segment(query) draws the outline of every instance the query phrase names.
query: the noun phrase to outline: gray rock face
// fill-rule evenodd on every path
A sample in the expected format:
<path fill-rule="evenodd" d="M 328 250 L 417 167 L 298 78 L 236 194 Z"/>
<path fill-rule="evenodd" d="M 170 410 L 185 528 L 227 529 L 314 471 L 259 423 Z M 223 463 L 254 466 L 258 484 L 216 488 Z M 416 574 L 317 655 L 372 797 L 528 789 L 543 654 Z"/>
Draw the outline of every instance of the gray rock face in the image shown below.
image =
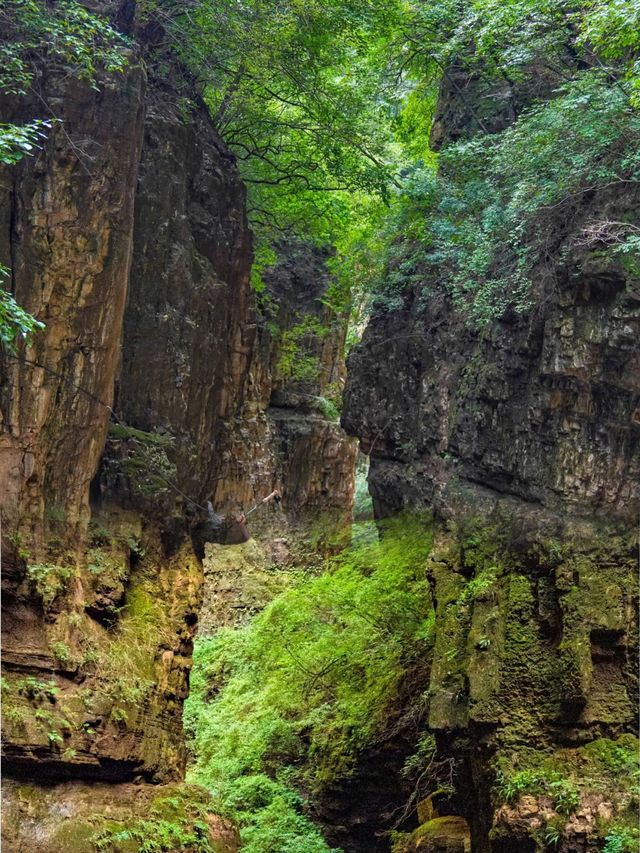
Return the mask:
<path fill-rule="evenodd" d="M 137 192 L 129 302 L 125 318 L 122 363 L 117 408 L 126 422 L 146 431 L 164 429 L 174 437 L 177 474 L 181 488 L 199 502 L 206 500 L 221 463 L 216 433 L 221 422 L 236 413 L 255 333 L 249 275 L 251 260 L 250 236 L 245 209 L 245 191 L 236 172 L 231 155 L 222 146 L 204 110 L 194 111 L 186 122 L 181 119 L 172 100 L 156 90 L 149 99 Z"/>
<path fill-rule="evenodd" d="M 433 295 L 425 299 L 420 288 L 406 293 L 402 310 L 374 315 L 363 339 L 350 356 L 343 424 L 349 433 L 361 437 L 365 451 L 371 453 L 370 487 L 380 516 L 409 504 L 431 504 L 445 515 L 455 494 L 474 493 L 474 502 L 508 496 L 551 511 L 567 510 L 578 515 L 602 514 L 632 518 L 637 508 L 640 473 L 640 283 L 614 263 L 605 264 L 573 245 L 569 233 L 558 251 L 569 249 L 568 261 L 557 268 L 557 288 L 540 290 L 530 316 L 504 317 L 481 331 L 474 330 L 454 311 L 436 283 L 424 282 Z M 630 195 L 613 202 L 608 198 L 595 199 L 584 219 L 600 210 L 632 211 L 639 200 Z"/>
<path fill-rule="evenodd" d="M 637 680 L 626 662 L 637 659 L 637 526 L 640 473 L 640 281 L 609 254 L 588 250 L 580 236 L 590 221 L 637 221 L 639 194 L 618 188 L 582 197 L 558 225 L 547 257 L 541 258 L 528 315 L 504 315 L 479 331 L 458 314 L 436 276 L 404 292 L 400 309 L 376 312 L 350 356 L 342 424 L 370 456 L 369 483 L 378 518 L 408 507 L 434 510 L 436 542 L 426 567 L 435 613 L 434 643 L 428 676 L 413 689 L 413 696 L 428 697 L 423 727 L 436 739 L 439 757 L 459 767 L 445 814 L 462 814 L 470 825 L 472 850 L 483 853 L 536 850 L 542 805 L 533 797 L 520 797 L 519 808 L 496 809 L 498 771 L 517 766 L 517 755 L 577 755 L 582 744 L 637 731 Z M 562 830 L 557 849 L 586 851 L 595 846 L 597 802 L 589 790 L 588 770 L 576 773 L 580 803 Z M 452 99 L 451 86 L 444 85 L 435 130 L 437 144 L 478 130 Z M 436 822 L 418 817 L 422 825 L 399 850 L 431 849 L 427 838 Z M 623 782 L 604 783 L 609 810 L 624 809 Z M 357 783 L 358 808 L 365 800 Z"/>

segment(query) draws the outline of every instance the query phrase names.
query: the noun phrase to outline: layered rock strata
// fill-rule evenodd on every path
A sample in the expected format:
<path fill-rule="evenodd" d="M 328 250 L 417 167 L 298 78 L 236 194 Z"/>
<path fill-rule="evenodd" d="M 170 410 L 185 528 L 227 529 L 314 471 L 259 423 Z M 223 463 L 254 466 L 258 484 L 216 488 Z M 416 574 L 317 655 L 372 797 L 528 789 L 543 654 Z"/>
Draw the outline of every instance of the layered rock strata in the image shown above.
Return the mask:
<path fill-rule="evenodd" d="M 193 504 L 212 499 L 217 509 L 245 507 L 279 485 L 290 517 L 304 504 L 348 516 L 352 499 L 354 446 L 335 421 L 307 407 L 282 428 L 270 414 L 276 344 L 264 343 L 283 334 L 277 323 L 262 329 L 250 283 L 251 239 L 245 211 L 245 191 L 232 160 L 195 95 L 186 114 L 183 95 L 162 79 L 146 78 L 140 59 L 149 30 L 137 31 L 134 3 L 115 9 L 139 42 L 123 75 L 100 74 L 94 87 L 40 69 L 46 100 L 60 119 L 41 151 L 5 175 L 0 237 L 1 261 L 13 270 L 11 288 L 18 302 L 47 324 L 30 348 L 3 360 L 0 468 L 3 551 L 3 772 L 35 788 L 33 792 L 9 783 L 6 850 L 35 849 L 30 815 L 51 829 L 57 802 L 36 787 L 75 778 L 60 795 L 66 810 L 60 825 L 90 813 L 84 846 L 99 843 L 100 809 L 133 821 L 144 818 L 150 801 L 163 797 L 161 787 L 183 778 L 185 758 L 181 719 L 202 592 L 203 570 L 188 533 L 203 515 Z M 3 104 L 3 118 L 22 122 L 40 114 L 40 104 L 24 100 Z M 111 797 L 98 795 L 92 812 L 86 804 L 88 783 L 118 783 Z M 339 364 L 343 326 L 322 357 Z M 234 850 L 235 840 L 212 830 L 216 850 Z M 47 830 L 36 849 L 57 850 L 62 842 Z M 321 295 L 327 276 L 297 282 Z"/>
<path fill-rule="evenodd" d="M 640 474 L 640 283 L 631 268 L 577 239 L 587 222 L 612 217 L 625 221 L 633 217 L 640 199 L 634 188 L 615 193 L 607 189 L 590 194 L 557 228 L 553 252 L 534 287 L 532 311 L 523 316 L 508 312 L 479 331 L 454 309 L 445 289 L 434 278 L 407 289 L 398 309 L 376 312 L 349 360 L 343 424 L 370 456 L 369 485 L 378 518 L 407 507 L 432 512 L 439 532 L 427 570 L 436 616 L 435 638 L 428 681 L 414 688 L 425 700 L 422 735 L 436 738 L 435 764 L 450 768 L 441 817 L 425 821 L 396 844 L 396 851 L 463 850 L 459 836 L 440 837 L 446 816 L 467 820 L 472 849 L 481 853 L 550 849 L 583 853 L 601 848 L 612 826 L 632 826 L 634 803 L 629 771 L 617 772 L 607 756 L 617 749 L 633 762 L 639 687 L 632 663 L 638 655 L 637 527 Z M 442 782 L 426 768 L 421 788 L 407 792 L 410 804 L 437 791 Z M 442 121 L 456 105 L 439 107 Z"/>
<path fill-rule="evenodd" d="M 112 404 L 122 336 L 122 327 L 132 249 L 134 193 L 142 142 L 145 82 L 142 70 L 134 60 L 122 76 L 103 76 L 98 80 L 99 90 L 61 74 L 41 69 L 39 83 L 46 103 L 58 118 L 42 151 L 3 171 L 0 240 L 2 260 L 11 270 L 11 290 L 19 304 L 47 325 L 28 353 L 21 353 L 30 363 L 3 356 L 2 431 L 0 438 L 0 480 L 2 484 L 2 508 L 6 523 L 23 531 L 30 542 L 42 546 L 46 522 L 53 516 L 63 517 L 70 534 L 82 532 L 89 518 L 88 489 L 103 450 L 110 412 L 94 398 Z M 41 102 L 26 100 L 2 105 L 3 119 L 21 122 L 41 114 Z"/>

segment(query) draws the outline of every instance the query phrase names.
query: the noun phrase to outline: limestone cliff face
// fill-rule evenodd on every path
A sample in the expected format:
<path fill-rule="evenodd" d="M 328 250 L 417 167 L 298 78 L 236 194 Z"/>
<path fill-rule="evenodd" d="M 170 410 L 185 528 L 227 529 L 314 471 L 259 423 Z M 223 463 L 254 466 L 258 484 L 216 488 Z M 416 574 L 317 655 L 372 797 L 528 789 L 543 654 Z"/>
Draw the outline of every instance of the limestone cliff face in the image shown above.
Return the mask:
<path fill-rule="evenodd" d="M 9 254 L 2 260 L 12 267 L 17 299 L 48 325 L 25 357 L 44 367 L 8 360 L 4 399 L 3 559 L 3 663 L 6 670 L 5 771 L 33 777 L 163 781 L 181 778 L 185 765 L 180 709 L 187 692 L 193 629 L 197 620 L 203 572 L 187 541 L 166 556 L 162 529 L 142 504 L 121 513 L 117 489 L 89 513 L 90 485 L 99 465 L 112 403 L 143 430 L 161 428 L 177 436 L 173 471 L 199 470 L 197 457 L 181 454 L 188 423 L 197 422 L 201 449 L 213 445 L 220 404 L 209 406 L 209 420 L 196 408 L 200 399 L 219 398 L 229 370 L 228 355 L 248 318 L 250 241 L 244 210 L 244 192 L 231 161 L 200 109 L 187 127 L 170 111 L 178 95 L 146 80 L 136 56 L 132 56 L 128 73 L 98 80 L 99 92 L 80 82 L 51 90 L 64 120 L 37 158 L 26 160 L 15 174 L 5 210 Z M 186 355 L 193 366 L 192 407 L 187 409 L 167 374 L 167 339 L 136 312 L 153 281 L 161 295 L 159 270 L 169 267 L 164 250 L 179 251 L 192 259 L 170 285 L 183 284 L 181 310 L 171 315 L 178 340 L 193 329 Z M 196 346 L 197 329 L 190 314 L 222 313 L 226 333 L 217 325 L 219 351 Z M 158 198 L 148 201 L 160 179 L 148 171 L 150 160 L 175 181 L 163 210 Z M 198 249 L 180 200 L 202 210 L 191 218 L 200 229 Z M 163 240 L 160 217 L 171 210 L 170 221 L 188 224 Z M 133 411 L 132 397 L 137 375 L 146 374 L 139 411 Z M 148 350 L 135 357 L 137 321 Z M 160 414 L 152 408 L 166 389 L 166 407 Z M 116 382 L 124 387 L 123 406 L 114 401 Z M 158 114 L 154 106 L 164 97 L 170 114 Z M 193 141 L 197 128 L 203 140 L 198 148 Z"/>
<path fill-rule="evenodd" d="M 621 781 L 589 782 L 588 746 L 637 730 L 637 679 L 628 662 L 637 658 L 637 526 L 640 474 L 640 283 L 622 266 L 586 249 L 577 237 L 588 219 L 632 217 L 640 199 L 632 190 L 622 193 L 598 192 L 575 210 L 571 222 L 560 223 L 552 259 L 554 286 L 545 287 L 542 272 L 528 316 L 503 315 L 479 332 L 454 310 L 436 279 L 406 291 L 401 308 L 375 314 L 349 360 L 343 424 L 370 455 L 369 485 L 379 518 L 411 506 L 433 512 L 439 533 L 427 570 L 437 622 L 429 679 L 413 691 L 422 698 L 424 734 L 434 737 L 438 748 L 432 764 L 447 768 L 448 794 L 437 793 L 438 776 L 410 793 L 414 803 L 424 797 L 420 827 L 397 844 L 397 852 L 446 850 L 503 853 L 549 849 L 581 852 L 599 849 L 601 828 L 634 806 Z M 499 781 L 521 769 L 546 763 L 546 796 L 525 796 L 505 805 Z M 583 779 L 569 818 L 553 798 L 549 780 L 565 778 L 578 766 Z M 469 824 L 462 835 L 446 822 L 462 816 Z M 439 809 L 424 811 L 430 794 L 439 799 Z M 440 106 L 440 121 L 447 121 L 447 104 Z M 360 805 L 344 818 L 358 820 Z"/>
<path fill-rule="evenodd" d="M 43 522 L 63 515 L 70 534 L 81 531 L 88 521 L 88 488 L 103 450 L 109 411 L 78 390 L 80 385 L 105 403 L 110 405 L 118 366 L 132 245 L 134 191 L 142 140 L 142 123 L 145 80 L 135 61 L 122 77 L 101 77 L 99 92 L 82 83 L 43 69 L 38 83 L 59 119 L 40 153 L 3 172 L 0 247 L 3 263 L 12 269 L 11 288 L 18 302 L 47 325 L 27 357 L 41 366 L 3 359 L 0 465 L 3 513 L 7 522 L 21 529 L 32 545 L 43 546 Z M 3 103 L 3 118 L 26 120 L 41 114 L 41 102 Z"/>
<path fill-rule="evenodd" d="M 420 310 L 416 293 L 407 294 L 403 310 L 374 318 L 350 361 L 344 422 L 371 454 L 369 482 L 377 514 L 384 517 L 403 507 L 433 510 L 439 534 L 427 571 L 436 615 L 434 644 L 428 680 L 416 686 L 406 708 L 421 707 L 423 732 L 436 738 L 436 762 L 453 771 L 453 788 L 439 797 L 441 809 L 394 849 L 399 853 L 452 850 L 503 853 L 551 848 L 544 839 L 555 825 L 559 840 L 554 849 L 582 852 L 601 849 L 598 832 L 634 809 L 631 794 L 616 778 L 603 785 L 588 760 L 588 746 L 637 731 L 638 683 L 631 665 L 638 655 L 637 526 L 638 446 L 638 299 L 621 270 L 599 268 L 583 258 L 582 274 L 565 279 L 563 288 L 530 319 L 497 321 L 481 335 L 468 329 L 440 295 Z M 584 780 L 570 818 L 556 811 L 548 781 L 542 784 L 548 797 L 526 795 L 506 806 L 499 779 L 545 762 L 552 781 L 575 774 Z M 362 821 L 363 800 L 347 790 L 340 795 L 345 826 Z M 465 839 L 448 831 L 447 818 L 462 815 L 469 825 Z M 404 796 L 427 797 L 439 789 L 438 775 Z M 363 791 L 372 775 L 369 756 L 357 784 Z M 371 815 L 378 815 L 375 794 L 370 795 Z M 402 787 L 402 776 L 389 771 L 395 785 Z M 401 744 L 406 731 L 393 736 Z"/>
<path fill-rule="evenodd" d="M 528 317 L 504 317 L 478 333 L 451 309 L 446 294 L 440 293 L 424 304 L 417 290 L 406 293 L 402 310 L 376 315 L 350 360 L 344 424 L 371 449 L 370 485 L 379 514 L 416 502 L 430 503 L 446 514 L 447 504 L 462 490 L 476 493 L 475 501 L 512 497 L 527 506 L 591 517 L 596 513 L 632 519 L 637 515 L 640 477 L 640 427 L 638 411 L 640 396 L 640 283 L 618 264 L 606 264 L 573 244 L 582 224 L 595 215 L 622 215 L 638 206 L 638 196 L 631 193 L 622 198 L 597 197 L 559 247 L 558 254 L 566 250 L 569 258 L 557 268 L 557 284 L 553 291 L 539 293 L 535 309 Z"/>
<path fill-rule="evenodd" d="M 139 61 L 148 33 L 136 31 L 135 3 L 109 5 L 140 42 L 125 74 L 100 76 L 97 89 L 41 69 L 41 90 L 61 120 L 40 152 L 3 177 L 0 242 L 1 260 L 12 269 L 12 289 L 19 303 L 47 324 L 32 348 L 2 362 L 0 458 L 0 506 L 3 524 L 3 772 L 33 782 L 76 779 L 79 785 L 58 792 L 82 827 L 83 849 L 94 850 L 102 811 L 121 810 L 128 822 L 144 815 L 163 790 L 132 796 L 130 781 L 168 784 L 182 778 L 185 762 L 181 706 L 187 694 L 193 636 L 201 604 L 203 573 L 188 535 L 200 512 L 165 483 L 168 477 L 189 499 L 223 509 L 246 506 L 279 485 L 291 518 L 305 505 L 335 509 L 347 517 L 352 503 L 354 444 L 334 421 L 291 401 L 285 426 L 270 414 L 276 345 L 260 325 L 250 281 L 251 237 L 245 212 L 245 191 L 232 160 L 195 95 L 185 115 L 182 95 L 163 80 L 147 78 Z M 61 850 L 46 794 L 9 784 L 10 825 L 24 828 L 6 841 L 7 850 Z M 331 381 L 338 376 L 343 327 L 322 349 L 321 364 L 330 365 Z M 40 114 L 38 103 L 2 103 L 3 118 L 22 120 Z M 226 853 L 236 848 L 232 831 L 211 825 L 211 845 Z M 80 781 L 120 783 L 108 794 L 90 804 Z M 35 845 L 27 812 L 48 828 Z M 111 405 L 124 427 L 107 439 Z M 321 271 L 312 293 L 321 295 L 328 279 Z M 286 315 L 288 292 L 278 304 Z"/>
<path fill-rule="evenodd" d="M 346 438 L 330 409 L 341 402 L 346 372 L 343 357 L 348 318 L 336 314 L 328 303 L 332 281 L 327 269 L 327 253 L 306 244 L 291 242 L 280 246 L 280 262 L 265 275 L 267 292 L 276 311 L 274 319 L 279 332 L 269 340 L 272 388 L 268 413 L 275 426 L 278 446 L 284 463 L 280 478 L 289 485 L 284 495 L 285 507 L 303 507 L 308 514 L 332 509 L 344 517 L 346 508 L 349 512 L 353 500 L 356 441 Z M 299 358 L 309 359 L 310 375 L 306 377 L 297 375 L 287 360 L 287 341 L 298 335 Z M 298 331 L 306 327 L 311 330 L 303 334 Z"/>
<path fill-rule="evenodd" d="M 279 262 L 266 273 L 265 307 L 258 309 L 249 282 L 251 251 L 245 208 L 245 190 L 203 110 L 184 119 L 162 91 L 150 89 L 136 199 L 133 253 L 129 298 L 124 320 L 123 361 L 117 385 L 116 412 L 124 422 L 146 432 L 163 432 L 171 442 L 170 458 L 180 490 L 202 506 L 210 498 L 216 510 L 224 512 L 249 507 L 277 487 L 283 495 L 284 520 L 327 509 L 343 519 L 349 517 L 353 497 L 356 444 L 322 408 L 325 393 L 340 398 L 345 372 L 343 355 L 346 321 L 322 302 L 331 283 L 324 252 L 304 243 L 279 245 Z M 103 498 L 115 495 L 153 515 L 167 514 L 178 526 L 186 508 L 196 522 L 200 516 L 173 491 L 160 500 L 142 500 L 134 478 L 113 474 L 109 464 L 103 467 L 100 490 Z M 301 340 L 293 339 L 297 358 L 308 358 L 311 376 L 302 381 L 282 376 L 281 365 L 289 334 L 311 320 L 311 331 Z M 124 448 L 118 447 L 108 461 L 115 461 Z M 125 441 L 124 456 L 130 452 L 132 443 Z"/>

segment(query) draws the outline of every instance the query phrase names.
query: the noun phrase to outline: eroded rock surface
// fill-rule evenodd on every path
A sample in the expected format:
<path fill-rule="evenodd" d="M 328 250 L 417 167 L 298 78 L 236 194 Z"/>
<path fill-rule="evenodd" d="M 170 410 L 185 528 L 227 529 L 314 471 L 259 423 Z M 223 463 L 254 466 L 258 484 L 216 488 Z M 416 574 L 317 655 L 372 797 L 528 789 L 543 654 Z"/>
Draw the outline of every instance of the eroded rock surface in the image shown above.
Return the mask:
<path fill-rule="evenodd" d="M 88 488 L 102 454 L 109 416 L 108 409 L 77 389 L 79 385 L 107 405 L 112 404 L 122 336 L 122 325 L 132 251 L 134 193 L 141 147 L 145 82 L 142 70 L 134 59 L 123 76 L 102 75 L 97 92 L 86 83 L 41 69 L 45 96 L 62 121 L 53 125 L 46 145 L 34 157 L 26 157 L 14 168 L 3 167 L 0 240 L 1 260 L 12 269 L 11 289 L 20 305 L 47 324 L 30 351 L 20 355 L 41 366 L 25 364 L 3 355 L 2 412 L 0 443 L 0 479 L 2 483 L 2 508 L 6 521 L 39 547 L 43 541 L 43 524 L 55 517 L 63 521 L 70 533 L 82 531 L 88 520 Z M 40 115 L 41 102 L 2 103 L 3 120 L 23 121 Z"/>
<path fill-rule="evenodd" d="M 232 156 L 224 147 L 182 69 L 174 67 L 175 88 L 164 79 L 146 78 L 141 57 L 161 30 L 137 22 L 135 2 L 104 5 L 136 42 L 125 74 L 100 74 L 97 87 L 39 68 L 45 94 L 65 124 L 56 125 L 43 149 L 7 175 L 0 213 L 0 258 L 12 271 L 12 289 L 19 303 L 47 324 L 31 348 L 3 361 L 0 467 L 3 555 L 3 771 L 34 790 L 26 798 L 10 784 L 11 817 L 6 825 L 7 849 L 59 851 L 76 832 L 66 820 L 92 810 L 91 833 L 105 816 L 141 821 L 166 784 L 182 779 L 185 761 L 181 706 L 187 694 L 193 638 L 201 604 L 203 569 L 188 537 L 209 497 L 218 509 L 247 507 L 278 486 L 284 497 L 283 521 L 304 509 L 335 511 L 343 521 L 352 511 L 354 446 L 335 421 L 305 401 L 288 399 L 284 416 L 270 412 L 279 338 L 299 314 L 295 287 L 311 292 L 311 309 L 329 329 L 317 355 L 323 378 L 305 392 L 312 397 L 343 378 L 344 324 L 318 302 L 330 281 L 322 258 L 312 258 L 278 299 L 279 321 L 262 324 L 249 278 L 252 256 L 244 190 Z M 235 840 L 207 805 L 203 809 L 216 851 L 233 851 Z M 3 119 L 26 120 L 40 114 L 37 103 L 2 102 Z M 94 850 L 96 841 L 81 831 L 78 850 Z M 104 449 L 112 406 L 117 416 Z M 63 842 L 55 837 L 56 822 L 68 834 Z M 194 96 L 185 112 L 185 90 Z"/>
<path fill-rule="evenodd" d="M 350 359 L 344 425 L 371 451 L 370 486 L 380 515 L 417 502 L 431 503 L 445 514 L 454 495 L 466 490 L 476 505 L 488 505 L 502 496 L 513 496 L 527 505 L 591 516 L 595 513 L 633 518 L 637 512 L 640 457 L 640 426 L 638 415 L 640 392 L 640 283 L 615 262 L 604 269 L 582 251 L 574 250 L 558 273 L 559 283 L 554 293 L 540 294 L 541 304 L 529 316 L 499 319 L 481 332 L 472 330 L 452 309 L 444 292 L 425 300 L 417 289 L 407 293 L 401 310 L 376 314 Z M 617 206 L 620 216 L 639 202 L 631 195 L 614 203 L 604 197 L 598 204 L 608 210 Z M 563 248 L 572 249 L 568 235 Z"/>
<path fill-rule="evenodd" d="M 187 785 L 167 785 L 151 786 L 128 784 L 121 785 L 66 783 L 44 787 L 6 779 L 2 786 L 4 839 L 3 847 L 7 853 L 48 853 L 52 851 L 70 853 L 94 853 L 97 844 L 127 844 L 129 849 L 134 845 L 162 836 L 166 842 L 180 847 L 193 841 L 207 842 L 215 853 L 237 853 L 240 844 L 234 826 L 210 812 L 211 804 L 206 790 Z M 168 824 L 173 828 L 173 839 L 166 838 Z"/>
<path fill-rule="evenodd" d="M 637 731 L 638 683 L 629 664 L 638 654 L 637 523 L 640 475 L 640 283 L 631 268 L 584 245 L 579 237 L 587 222 L 610 218 L 634 220 L 639 200 L 636 189 L 614 194 L 606 189 L 593 193 L 557 224 L 553 247 L 534 287 L 531 310 L 522 316 L 509 312 L 477 330 L 455 309 L 436 275 L 404 291 L 399 308 L 377 310 L 349 359 L 343 424 L 370 456 L 369 484 L 378 518 L 412 507 L 433 511 L 438 532 L 427 570 L 435 613 L 435 634 L 428 679 L 414 689 L 424 736 L 433 737 L 437 749 L 416 794 L 433 794 L 446 778 L 445 814 L 462 816 L 470 825 L 472 849 L 478 853 L 510 853 L 554 849 L 584 853 L 602 848 L 610 826 L 634 824 L 631 776 L 588 756 L 618 749 L 634 762 L 638 741 L 622 742 Z M 437 135 L 474 133 L 461 119 L 458 106 L 440 102 Z M 432 849 L 418 828 L 407 840 L 408 849 Z"/>

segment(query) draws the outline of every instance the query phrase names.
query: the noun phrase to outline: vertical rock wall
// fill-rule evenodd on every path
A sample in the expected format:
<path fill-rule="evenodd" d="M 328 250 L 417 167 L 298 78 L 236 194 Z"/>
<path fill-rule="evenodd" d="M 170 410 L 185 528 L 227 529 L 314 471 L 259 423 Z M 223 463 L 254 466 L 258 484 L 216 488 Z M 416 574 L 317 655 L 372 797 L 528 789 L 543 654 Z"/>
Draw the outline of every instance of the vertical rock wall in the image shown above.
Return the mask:
<path fill-rule="evenodd" d="M 288 240 L 277 245 L 278 262 L 264 273 L 265 290 L 257 320 L 256 342 L 242 392 L 243 405 L 226 429 L 227 444 L 223 453 L 222 474 L 216 484 L 214 494 L 220 506 L 236 496 L 248 506 L 277 486 L 282 493 L 284 514 L 292 521 L 327 512 L 339 521 L 349 519 L 353 502 L 355 462 L 358 443 L 348 437 L 339 426 L 335 401 L 340 401 L 345 378 L 344 351 L 347 317 L 337 313 L 325 303 L 333 282 L 327 267 L 328 253 L 302 241 Z M 295 370 L 304 360 L 306 372 Z"/>
<path fill-rule="evenodd" d="M 174 436 L 177 477 L 181 488 L 200 503 L 208 498 L 220 466 L 219 434 L 221 423 L 235 415 L 255 336 L 252 296 L 249 285 L 251 250 L 245 207 L 245 191 L 234 168 L 231 155 L 222 147 L 203 107 L 184 117 L 179 114 L 175 98 L 158 87 L 148 97 L 142 158 L 137 191 L 130 294 L 125 320 L 122 369 L 118 389 L 118 410 L 125 422 L 145 431 L 162 429 Z"/>
<path fill-rule="evenodd" d="M 23 531 L 29 542 L 42 546 L 44 519 L 61 518 L 70 533 L 81 530 L 88 520 L 88 487 L 103 449 L 110 412 L 89 396 L 111 404 L 119 364 L 123 317 L 132 252 L 134 192 L 142 139 L 144 76 L 135 61 L 123 76 L 100 78 L 100 90 L 42 68 L 37 83 L 45 101 L 59 118 L 42 150 L 2 173 L 2 262 L 12 270 L 11 289 L 20 305 L 47 324 L 30 350 L 20 355 L 43 366 L 36 367 L 3 357 L 2 407 L 0 445 L 1 506 L 6 521 Z M 21 121 L 41 114 L 41 102 L 3 103 L 3 118 Z"/>
<path fill-rule="evenodd" d="M 378 518 L 408 507 L 430 511 L 436 518 L 436 545 L 426 570 L 435 617 L 435 635 L 428 679 L 415 686 L 406 716 L 418 705 L 422 737 L 433 738 L 437 749 L 407 802 L 417 809 L 395 853 L 450 850 L 501 853 L 554 849 L 574 853 L 601 849 L 609 826 L 634 820 L 630 777 L 597 764 L 592 757 L 605 749 L 632 749 L 637 728 L 638 682 L 630 662 L 638 656 L 637 520 L 640 507 L 640 284 L 631 267 L 577 239 L 586 222 L 608 219 L 633 222 L 640 198 L 631 186 L 614 194 L 607 188 L 577 202 L 568 219 L 557 222 L 556 244 L 535 284 L 532 310 L 524 317 L 508 313 L 478 331 L 455 309 L 435 276 L 404 292 L 401 308 L 376 312 L 349 360 L 343 424 L 370 455 L 369 484 Z M 450 85 L 444 86 L 435 140 L 475 132 L 464 121 Z M 507 783 L 518 771 L 525 795 L 505 794 Z M 569 806 L 554 795 L 564 785 L 574 799 Z M 523 778 L 543 780 L 526 788 Z"/>
<path fill-rule="evenodd" d="M 502 317 L 481 332 L 473 330 L 451 308 L 443 292 L 424 302 L 418 288 L 405 294 L 403 309 L 375 316 L 350 360 L 344 424 L 371 452 L 370 486 L 380 515 L 416 501 L 432 504 L 443 512 L 460 491 L 477 492 L 476 503 L 511 496 L 529 505 L 591 517 L 596 513 L 633 520 L 638 512 L 640 472 L 640 349 L 640 284 L 620 263 L 603 261 L 573 247 L 570 234 L 558 252 L 567 251 L 568 262 L 558 267 L 554 291 L 539 293 L 539 303 L 529 317 Z M 576 230 L 591 216 L 624 216 L 638 204 L 638 195 L 630 193 L 614 202 L 609 198 L 598 199 L 575 223 Z"/>
<path fill-rule="evenodd" d="M 48 798 L 36 787 L 8 786 L 9 827 L 24 826 L 24 833 L 5 842 L 8 850 L 33 850 L 33 827 L 24 814 L 38 815 L 41 850 L 58 850 L 78 818 L 78 850 L 93 850 L 105 809 L 124 814 L 127 826 L 162 798 L 162 789 L 132 798 L 131 780 L 164 785 L 182 778 L 185 760 L 181 707 L 187 693 L 193 636 L 202 596 L 202 568 L 187 536 L 194 509 L 179 492 L 201 504 L 211 497 L 218 508 L 246 506 L 279 485 L 291 519 L 303 508 L 332 508 L 347 517 L 352 498 L 354 442 L 315 409 L 291 402 L 286 412 L 296 427 L 280 426 L 270 412 L 275 357 L 271 341 L 260 325 L 250 284 L 251 238 L 245 211 L 245 192 L 233 161 L 194 94 L 185 113 L 184 94 L 160 79 L 146 79 L 136 55 L 123 75 L 100 75 L 97 89 L 41 69 L 39 82 L 52 109 L 62 118 L 41 151 L 2 177 L 6 190 L 0 206 L 0 260 L 13 270 L 11 288 L 18 302 L 47 324 L 25 356 L 43 368 L 3 359 L 0 453 L 0 505 L 3 523 L 3 766 L 6 774 L 37 782 L 68 780 L 120 783 L 92 807 L 83 784 L 59 789 L 70 823 L 56 832 Z M 167 487 L 161 499 L 135 490 L 136 452 L 150 434 L 152 462 L 144 477 L 168 473 L 180 492 Z M 344 331 L 341 327 L 322 348 L 322 362 L 337 376 Z M 2 103 L 3 118 L 19 121 L 40 114 L 38 103 Z M 297 285 L 322 295 L 328 277 L 317 264 Z M 211 842 L 220 851 L 236 849 L 233 831 L 211 825 Z M 112 405 L 129 432 L 109 440 L 98 477 Z M 134 3 L 117 8 L 135 28 Z"/>

